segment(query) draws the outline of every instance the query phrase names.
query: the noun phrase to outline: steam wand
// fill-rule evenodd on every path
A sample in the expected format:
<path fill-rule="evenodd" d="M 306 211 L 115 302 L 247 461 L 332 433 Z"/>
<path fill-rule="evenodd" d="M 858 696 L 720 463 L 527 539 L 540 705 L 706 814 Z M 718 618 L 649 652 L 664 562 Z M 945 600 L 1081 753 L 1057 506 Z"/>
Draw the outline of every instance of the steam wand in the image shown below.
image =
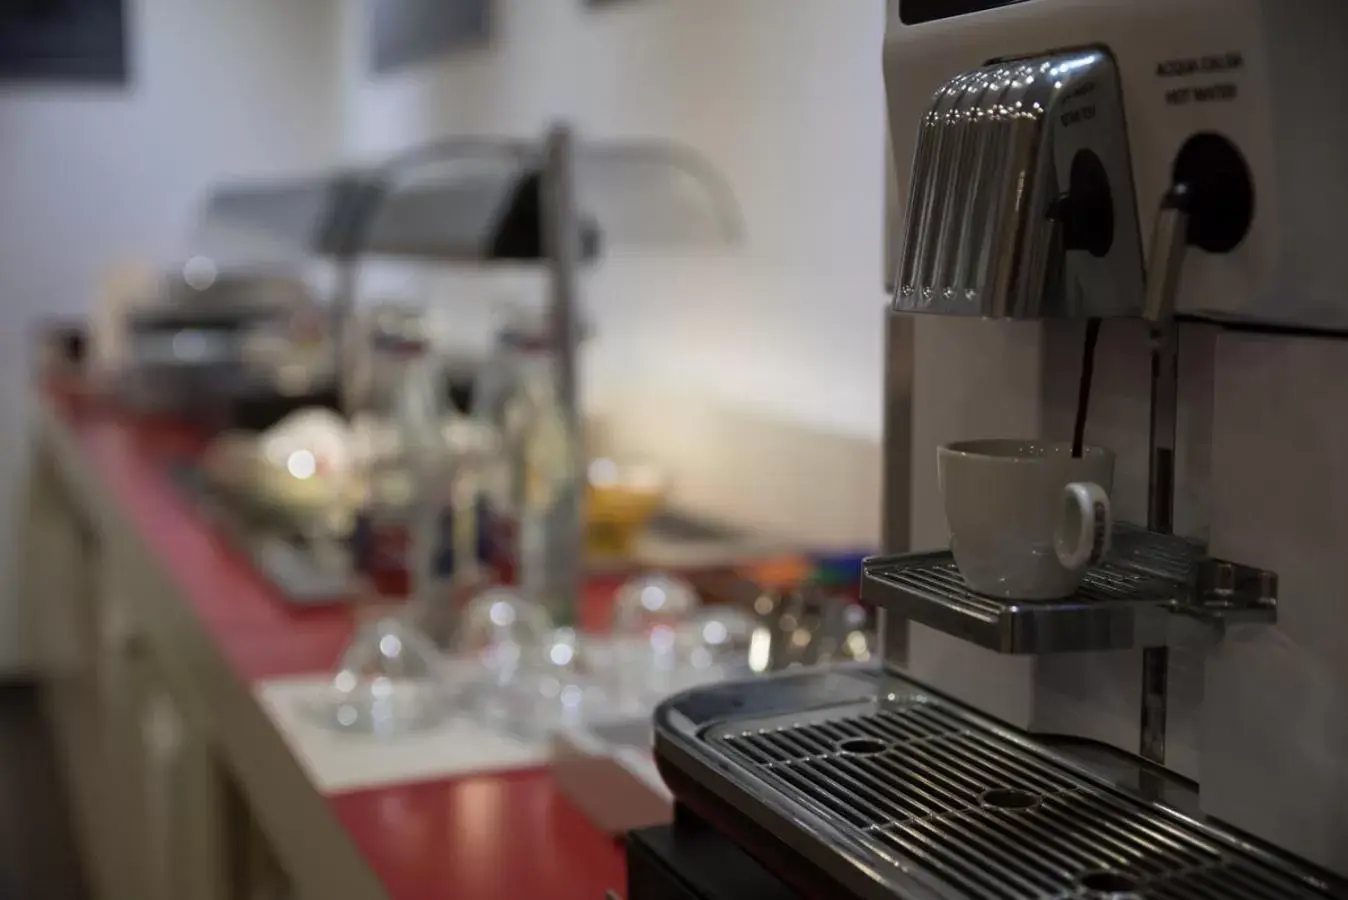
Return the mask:
<path fill-rule="evenodd" d="M 1191 192 L 1185 183 L 1174 184 L 1163 197 L 1152 234 L 1143 312 L 1150 329 L 1151 370 L 1147 528 L 1153 532 L 1172 535 L 1174 528 L 1174 492 L 1178 375 L 1178 338 L 1173 316 L 1186 248 Z M 1163 646 L 1143 650 L 1143 691 L 1141 713 L 1141 756 L 1158 764 L 1164 764 L 1166 745 L 1169 651 Z"/>

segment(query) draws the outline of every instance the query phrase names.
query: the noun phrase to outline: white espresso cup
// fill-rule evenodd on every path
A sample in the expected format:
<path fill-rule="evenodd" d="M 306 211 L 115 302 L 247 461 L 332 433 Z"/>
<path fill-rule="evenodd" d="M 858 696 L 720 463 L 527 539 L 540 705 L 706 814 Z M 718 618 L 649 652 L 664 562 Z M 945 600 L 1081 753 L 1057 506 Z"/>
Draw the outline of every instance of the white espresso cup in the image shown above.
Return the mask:
<path fill-rule="evenodd" d="M 992 439 L 958 442 L 938 448 L 938 474 L 955 560 L 968 587 L 979 593 L 1007 599 L 1053 599 L 1071 596 L 1090 565 L 1098 561 L 1109 548 L 1113 524 L 1109 498 L 1114 464 L 1113 452 L 1099 447 L 1084 447 L 1082 457 L 1073 458 L 1070 443 Z"/>

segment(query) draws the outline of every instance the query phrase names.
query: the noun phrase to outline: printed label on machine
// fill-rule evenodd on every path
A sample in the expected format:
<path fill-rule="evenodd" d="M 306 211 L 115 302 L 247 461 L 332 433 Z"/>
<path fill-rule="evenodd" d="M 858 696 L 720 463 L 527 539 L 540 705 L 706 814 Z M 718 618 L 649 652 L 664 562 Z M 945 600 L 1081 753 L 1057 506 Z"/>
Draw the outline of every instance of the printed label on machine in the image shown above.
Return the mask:
<path fill-rule="evenodd" d="M 1184 78 L 1244 70 L 1244 54 L 1237 49 L 1221 53 L 1170 59 L 1157 62 L 1155 75 L 1159 78 Z M 1165 93 L 1166 104 L 1170 106 L 1182 106 L 1196 103 L 1227 102 L 1236 100 L 1239 95 L 1238 85 L 1230 80 L 1213 83 L 1187 86 L 1168 89 Z"/>

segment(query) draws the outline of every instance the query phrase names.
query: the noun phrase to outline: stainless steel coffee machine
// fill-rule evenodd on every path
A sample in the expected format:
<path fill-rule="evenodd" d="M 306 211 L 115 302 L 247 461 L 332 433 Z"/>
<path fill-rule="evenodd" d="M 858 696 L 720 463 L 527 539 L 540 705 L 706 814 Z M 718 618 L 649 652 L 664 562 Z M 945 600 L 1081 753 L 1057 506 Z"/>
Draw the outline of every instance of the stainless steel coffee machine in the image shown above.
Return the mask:
<path fill-rule="evenodd" d="M 886 612 L 884 671 L 835 668 L 701 690 L 672 699 L 656 713 L 658 762 L 678 799 L 804 893 L 884 898 L 1268 898 L 1348 896 L 1348 610 L 1342 598 L 1348 555 L 1348 255 L 1340 245 L 1348 193 L 1348 5 L 1334 0 L 891 0 L 883 59 L 899 210 L 889 241 L 893 302 L 889 384 L 911 387 L 913 403 L 890 414 L 887 438 L 915 463 L 886 493 L 907 506 L 886 511 L 907 542 L 867 564 L 862 595 Z M 935 463 L 938 445 L 975 437 L 1070 439 L 1087 395 L 1086 440 L 1115 450 L 1114 512 L 1133 522 L 1070 599 L 1007 602 L 969 592 L 951 558 Z"/>

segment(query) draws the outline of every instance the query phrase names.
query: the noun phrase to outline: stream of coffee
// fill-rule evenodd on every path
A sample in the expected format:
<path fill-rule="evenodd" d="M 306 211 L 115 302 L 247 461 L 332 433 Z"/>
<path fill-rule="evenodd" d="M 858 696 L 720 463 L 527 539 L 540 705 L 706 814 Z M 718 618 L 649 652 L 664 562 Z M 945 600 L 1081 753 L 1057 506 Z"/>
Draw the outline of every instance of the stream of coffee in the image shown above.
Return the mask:
<path fill-rule="evenodd" d="M 1073 431 L 1072 454 L 1073 458 L 1080 458 L 1083 454 L 1084 434 L 1089 406 L 1094 367 L 1096 346 L 1098 342 L 1101 321 L 1098 317 L 1087 320 L 1086 326 L 1078 398 Z"/>

